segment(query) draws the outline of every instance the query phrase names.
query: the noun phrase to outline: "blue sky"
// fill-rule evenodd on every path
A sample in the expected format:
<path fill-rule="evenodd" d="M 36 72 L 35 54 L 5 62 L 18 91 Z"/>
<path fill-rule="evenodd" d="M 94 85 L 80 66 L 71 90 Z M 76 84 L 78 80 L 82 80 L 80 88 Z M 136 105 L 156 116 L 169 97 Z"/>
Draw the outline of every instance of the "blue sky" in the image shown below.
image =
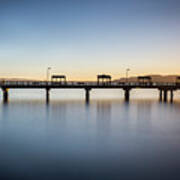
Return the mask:
<path fill-rule="evenodd" d="M 52 66 L 52 73 L 66 74 L 71 79 L 95 79 L 97 73 L 105 73 L 112 74 L 115 79 L 124 76 L 127 66 L 131 69 L 131 75 L 150 74 L 180 74 L 180 0 L 174 0 L 98 0 L 14 0 L 0 0 L 0 77 L 8 77 L 45 78 L 47 66 Z"/>

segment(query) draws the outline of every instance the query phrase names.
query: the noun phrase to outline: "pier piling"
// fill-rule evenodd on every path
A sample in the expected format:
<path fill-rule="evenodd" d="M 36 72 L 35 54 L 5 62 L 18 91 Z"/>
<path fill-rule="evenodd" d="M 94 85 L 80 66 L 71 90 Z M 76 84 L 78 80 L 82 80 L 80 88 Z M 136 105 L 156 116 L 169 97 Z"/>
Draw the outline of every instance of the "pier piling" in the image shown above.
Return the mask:
<path fill-rule="evenodd" d="M 167 90 L 164 90 L 164 102 L 167 102 L 167 98 L 168 92 Z"/>
<path fill-rule="evenodd" d="M 128 102 L 129 102 L 130 96 L 130 90 L 128 89 L 124 89 L 125 93 L 125 101 Z"/>
<path fill-rule="evenodd" d="M 2 89 L 3 93 L 3 102 L 6 103 L 8 102 L 8 89 L 6 88 L 4 88 Z"/>
<path fill-rule="evenodd" d="M 90 88 L 86 88 L 85 90 L 86 92 L 85 93 L 85 97 L 86 103 L 89 103 L 90 97 L 90 91 L 91 89 Z"/>
<path fill-rule="evenodd" d="M 170 100 L 172 104 L 173 101 L 174 93 L 172 89 L 170 92 Z"/>
<path fill-rule="evenodd" d="M 160 102 L 162 102 L 163 92 L 160 88 L 159 93 L 159 98 Z"/>
<path fill-rule="evenodd" d="M 49 103 L 50 97 L 50 88 L 46 88 L 46 103 Z"/>

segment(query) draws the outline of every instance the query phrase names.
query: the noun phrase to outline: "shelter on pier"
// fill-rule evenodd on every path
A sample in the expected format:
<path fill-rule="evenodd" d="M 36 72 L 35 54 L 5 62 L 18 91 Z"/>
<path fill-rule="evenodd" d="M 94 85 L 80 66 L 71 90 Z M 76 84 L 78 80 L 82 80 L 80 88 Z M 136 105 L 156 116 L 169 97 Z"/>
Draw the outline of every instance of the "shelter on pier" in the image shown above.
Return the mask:
<path fill-rule="evenodd" d="M 54 82 L 55 82 L 58 83 L 56 82 L 61 83 L 66 83 L 66 76 L 64 75 L 52 75 L 51 77 L 51 81 Z"/>
<path fill-rule="evenodd" d="M 177 76 L 176 79 L 176 83 L 179 84 L 180 84 L 180 76 Z"/>
<path fill-rule="evenodd" d="M 99 83 L 106 84 L 110 84 L 111 82 L 111 76 L 109 75 L 104 74 L 100 75 L 97 75 L 97 81 L 98 85 Z"/>
<path fill-rule="evenodd" d="M 138 78 L 138 82 L 143 83 L 152 83 L 152 77 L 150 76 L 138 76 L 137 80 Z"/>

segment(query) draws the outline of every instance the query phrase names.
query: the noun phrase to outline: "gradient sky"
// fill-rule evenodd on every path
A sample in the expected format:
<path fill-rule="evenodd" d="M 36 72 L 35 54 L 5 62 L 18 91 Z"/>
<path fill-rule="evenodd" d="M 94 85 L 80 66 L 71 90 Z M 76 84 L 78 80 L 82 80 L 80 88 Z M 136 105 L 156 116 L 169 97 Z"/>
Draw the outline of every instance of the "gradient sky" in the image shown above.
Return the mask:
<path fill-rule="evenodd" d="M 105 73 L 112 74 L 113 78 L 118 78 L 124 76 L 126 67 L 131 69 L 130 75 L 157 74 L 180 74 L 180 0 L 40 0 L 0 0 L 0 77 L 14 77 L 37 78 L 44 79 L 46 76 L 46 70 L 48 66 L 52 67 L 52 73 L 59 74 L 66 74 L 68 79 L 91 80 L 95 80 L 97 73 Z"/>

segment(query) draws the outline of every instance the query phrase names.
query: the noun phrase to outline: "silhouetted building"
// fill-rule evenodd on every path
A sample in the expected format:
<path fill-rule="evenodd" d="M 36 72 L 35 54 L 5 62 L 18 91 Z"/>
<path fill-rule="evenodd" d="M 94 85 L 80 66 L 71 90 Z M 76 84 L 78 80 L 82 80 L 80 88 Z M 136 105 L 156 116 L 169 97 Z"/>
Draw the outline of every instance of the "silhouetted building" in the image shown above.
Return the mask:
<path fill-rule="evenodd" d="M 51 81 L 54 82 L 55 82 L 58 83 L 56 82 L 61 83 L 66 83 L 66 76 L 64 75 L 52 75 L 51 77 Z"/>
<path fill-rule="evenodd" d="M 111 82 L 111 77 L 112 76 L 103 74 L 101 75 L 97 75 L 97 79 L 98 85 L 99 83 L 106 84 L 110 84 Z"/>

